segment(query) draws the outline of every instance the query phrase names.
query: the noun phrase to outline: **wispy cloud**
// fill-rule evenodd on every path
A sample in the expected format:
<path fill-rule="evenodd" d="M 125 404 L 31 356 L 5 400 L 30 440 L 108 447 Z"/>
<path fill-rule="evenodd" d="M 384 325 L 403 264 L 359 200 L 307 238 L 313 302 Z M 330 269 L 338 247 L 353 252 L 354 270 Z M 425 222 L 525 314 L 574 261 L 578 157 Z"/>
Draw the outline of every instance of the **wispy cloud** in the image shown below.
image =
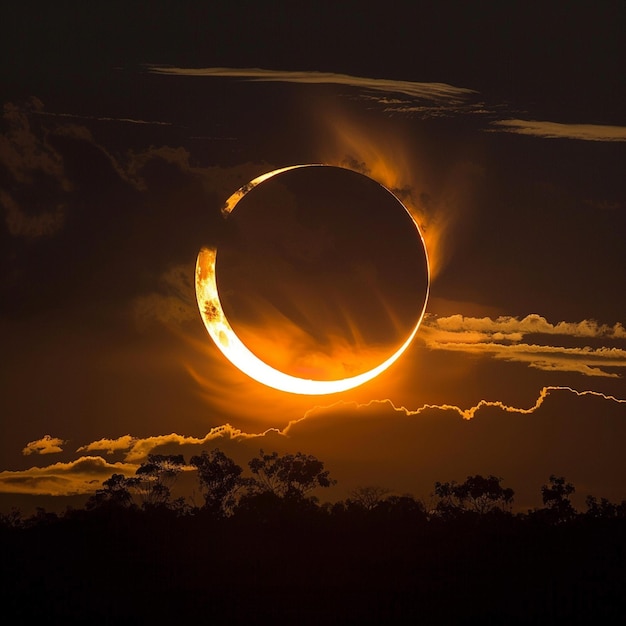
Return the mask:
<path fill-rule="evenodd" d="M 172 126 L 171 122 L 158 121 L 154 120 L 146 120 L 131 118 L 110 117 L 104 116 L 90 116 L 67 113 L 58 113 L 40 110 L 42 111 L 35 111 L 36 114 L 44 116 L 64 118 L 82 120 L 97 121 L 118 123 L 144 125 Z"/>
<path fill-rule="evenodd" d="M 242 79 L 251 81 L 278 82 L 318 85 L 339 85 L 361 90 L 359 97 L 379 105 L 383 112 L 394 114 L 415 115 L 425 118 L 459 113 L 492 117 L 501 117 L 496 111 L 504 111 L 507 107 L 500 105 L 488 105 L 478 98 L 479 92 L 470 88 L 435 82 L 420 82 L 368 77 L 328 72 L 306 71 L 287 71 L 256 68 L 240 68 L 218 67 L 196 68 L 155 65 L 147 65 L 147 71 L 165 75 Z M 504 132 L 544 138 L 556 138 L 603 142 L 626 142 L 626 127 L 621 126 L 580 123 L 576 124 L 537 120 L 525 120 L 512 118 L 493 120 L 487 130 L 494 132 Z"/>
<path fill-rule="evenodd" d="M 590 390 L 578 391 L 570 387 L 558 386 L 546 386 L 541 389 L 535 403 L 529 407 L 520 407 L 507 404 L 501 401 L 480 400 L 477 404 L 465 409 L 456 405 L 446 404 L 439 405 L 435 404 L 426 404 L 416 409 L 412 409 L 402 406 L 397 406 L 389 399 L 371 401 L 366 403 L 348 402 L 340 401 L 330 406 L 318 406 L 306 412 L 303 418 L 292 421 L 281 433 L 286 435 L 302 421 L 330 412 L 338 407 L 345 408 L 359 409 L 383 406 L 391 408 L 394 412 L 408 416 L 414 416 L 433 411 L 451 411 L 466 420 L 474 419 L 480 411 L 489 408 L 496 408 L 506 413 L 531 414 L 540 409 L 548 397 L 554 392 L 564 392 L 577 398 L 586 397 L 596 398 L 617 404 L 626 404 L 626 399 L 621 399 L 614 396 Z"/>
<path fill-rule="evenodd" d="M 198 314 L 196 302 L 194 296 L 194 286 L 193 282 L 194 272 L 193 266 L 178 265 L 170 267 L 160 278 L 158 289 L 160 290 L 138 296 L 132 301 L 132 314 L 139 328 L 143 329 L 155 322 L 166 324 L 179 325 L 187 321 L 197 319 Z"/>
<path fill-rule="evenodd" d="M 516 490 L 516 502 L 522 507 L 537 504 L 539 486 L 551 473 L 558 472 L 577 482 L 583 480 L 586 491 L 616 499 L 623 498 L 623 486 L 617 479 L 625 464 L 621 448 L 626 426 L 626 400 L 594 391 L 578 391 L 568 387 L 551 386 L 542 388 L 536 397 L 525 406 L 484 399 L 469 407 L 446 404 L 428 404 L 415 408 L 399 406 L 390 400 L 378 400 L 366 403 L 342 402 L 313 408 L 280 430 L 275 428 L 258 433 L 245 433 L 228 425 L 213 428 L 205 437 L 192 437 L 176 434 L 139 438 L 127 435 L 118 439 L 102 439 L 80 449 L 129 450 L 125 462 L 109 463 L 100 457 L 85 456 L 71 463 L 57 463 L 47 467 L 0 473 L 0 492 L 52 495 L 92 494 L 113 472 L 131 476 L 148 453 L 158 448 L 164 453 L 198 454 L 198 446 L 218 447 L 243 466 L 261 447 L 283 453 L 305 450 L 324 461 L 346 493 L 356 486 L 355 466 L 359 468 L 358 482 L 381 482 L 401 491 L 410 491 L 422 498 L 429 493 L 435 480 L 461 479 L 469 473 L 490 472 L 503 476 Z"/>
<path fill-rule="evenodd" d="M 424 319 L 424 326 L 431 329 L 452 333 L 456 340 L 462 335 L 469 337 L 473 335 L 482 338 L 518 340 L 522 337 L 529 334 L 539 334 L 594 338 L 626 339 L 626 330 L 622 324 L 618 322 L 613 325 L 600 324 L 594 320 L 584 320 L 580 322 L 568 322 L 562 321 L 555 324 L 550 323 L 546 318 L 537 314 L 531 314 L 521 318 L 510 316 L 501 316 L 494 319 L 487 317 L 480 318 L 457 315 L 442 317 L 437 317 L 433 315 L 426 315 Z"/>
<path fill-rule="evenodd" d="M 577 339 L 602 340 L 606 343 L 626 339 L 626 331 L 620 322 L 612 326 L 600 324 L 593 320 L 584 320 L 580 322 L 560 322 L 554 325 L 541 316 L 534 314 L 520 319 L 514 317 L 484 318 L 475 318 L 458 315 L 439 318 L 431 315 L 426 317 L 420 330 L 420 335 L 430 349 L 452 351 L 483 355 L 498 359 L 527 363 L 530 367 L 550 371 L 570 371 L 589 376 L 619 377 L 612 369 L 626 367 L 626 352 L 623 348 L 609 345 L 599 347 L 551 345 L 523 342 L 525 337 L 547 335 L 552 337 L 552 344 L 559 335 L 562 339 L 572 338 Z"/>
<path fill-rule="evenodd" d="M 229 68 L 221 67 L 199 68 L 186 68 L 155 65 L 148 65 L 148 71 L 161 74 L 185 76 L 237 78 L 254 81 L 283 82 L 305 84 L 315 84 L 340 85 L 362 89 L 387 95 L 380 97 L 380 103 L 390 110 L 425 113 L 431 111 L 432 107 L 418 107 L 414 101 L 428 101 L 442 107 L 447 105 L 454 107 L 464 104 L 469 97 L 477 94 L 475 90 L 437 82 L 419 82 L 355 76 L 345 74 L 326 72 L 269 70 L 257 68 Z M 400 95 L 413 99 L 412 103 L 404 99 L 389 99 L 388 94 Z"/>
<path fill-rule="evenodd" d="M 626 468 L 622 442 L 626 432 L 626 400 L 594 391 L 578 391 L 568 387 L 543 387 L 538 396 L 527 404 L 512 403 L 496 400 L 482 400 L 470 407 L 450 405 L 427 405 L 414 409 L 398 406 L 389 400 L 362 404 L 339 402 L 332 406 L 315 408 L 284 430 L 292 447 L 307 442 L 309 452 L 327 460 L 346 488 L 357 467 L 360 483 L 381 484 L 425 496 L 430 493 L 435 480 L 461 480 L 470 473 L 493 473 L 500 476 L 516 490 L 515 505 L 521 510 L 540 504 L 539 487 L 552 472 L 565 475 L 576 484 L 580 506 L 588 492 L 620 501 L 624 496 L 623 474 Z"/>
<path fill-rule="evenodd" d="M 500 131 L 545 138 L 560 139 L 571 139 L 602 142 L 626 142 L 626 126 L 621 126 L 586 124 L 568 124 L 546 121 L 511 119 L 491 122 Z"/>
<path fill-rule="evenodd" d="M 62 446 L 67 442 L 62 439 L 46 435 L 42 438 L 28 443 L 22 451 L 23 455 L 39 454 L 43 455 L 48 454 L 59 453 L 63 451 Z"/>
<path fill-rule="evenodd" d="M 509 361 L 527 363 L 530 367 L 547 371 L 559 371 L 576 372 L 582 375 L 615 378 L 620 376 L 616 373 L 607 371 L 608 368 L 626 368 L 626 350 L 607 348 L 592 349 L 588 347 L 580 348 L 572 348 L 524 344 L 506 345 L 495 343 L 434 343 L 429 343 L 429 348 L 488 355 L 494 358 Z"/>
<path fill-rule="evenodd" d="M 200 446 L 217 439 L 221 438 L 237 440 L 260 436 L 264 434 L 248 434 L 228 424 L 213 428 L 203 437 L 184 436 L 175 433 L 139 438 L 128 435 L 115 439 L 102 439 L 85 445 L 78 448 L 77 452 L 87 452 L 104 451 L 111 454 L 117 451 L 126 451 L 124 458 L 126 462 L 140 462 L 146 459 L 148 455 L 156 449 L 166 446 Z"/>
<path fill-rule="evenodd" d="M 398 93 L 419 98 L 445 99 L 461 100 L 467 96 L 476 92 L 470 89 L 457 87 L 444 83 L 430 83 L 360 77 L 344 74 L 325 72 L 284 71 L 255 68 L 227 68 L 223 67 L 205 68 L 184 68 L 153 65 L 148 70 L 155 73 L 178 75 L 244 78 L 259 81 L 287 82 L 311 84 L 336 84 L 359 87 L 390 93 Z"/>

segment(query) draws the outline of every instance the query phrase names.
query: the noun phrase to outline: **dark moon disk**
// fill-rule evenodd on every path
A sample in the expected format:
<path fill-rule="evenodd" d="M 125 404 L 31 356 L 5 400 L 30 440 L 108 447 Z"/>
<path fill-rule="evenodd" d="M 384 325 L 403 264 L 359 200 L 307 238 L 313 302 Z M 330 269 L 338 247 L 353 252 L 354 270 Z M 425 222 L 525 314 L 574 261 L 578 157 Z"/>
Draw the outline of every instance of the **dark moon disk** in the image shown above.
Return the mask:
<path fill-rule="evenodd" d="M 417 226 L 402 203 L 381 184 L 362 174 L 341 167 L 312 165 L 284 171 L 264 181 L 246 193 L 229 216 L 223 240 L 219 242 L 216 264 L 216 278 L 222 307 L 233 329 L 247 347 L 267 364 L 288 374 L 316 379 L 334 378 L 363 373 L 394 353 L 412 331 L 423 313 L 428 291 L 429 276 L 426 250 Z M 322 363 L 341 361 L 341 372 L 325 373 Z"/>

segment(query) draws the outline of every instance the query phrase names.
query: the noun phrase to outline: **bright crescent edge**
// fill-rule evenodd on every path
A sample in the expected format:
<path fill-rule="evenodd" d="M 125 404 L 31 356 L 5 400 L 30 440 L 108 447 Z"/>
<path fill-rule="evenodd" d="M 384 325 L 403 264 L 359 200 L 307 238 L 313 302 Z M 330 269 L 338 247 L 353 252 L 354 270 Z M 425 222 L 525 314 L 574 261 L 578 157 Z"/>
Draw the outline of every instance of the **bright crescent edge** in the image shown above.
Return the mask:
<path fill-rule="evenodd" d="M 397 200 L 411 218 L 424 247 L 427 267 L 427 284 L 423 307 L 416 324 L 406 340 L 395 353 L 375 368 L 355 376 L 337 380 L 315 380 L 296 377 L 284 373 L 268 365 L 251 352 L 238 337 L 225 316 L 219 297 L 217 286 L 216 269 L 217 249 L 202 248 L 197 256 L 195 281 L 197 301 L 205 327 L 217 347 L 228 360 L 246 375 L 265 385 L 284 392 L 308 395 L 324 395 L 346 391 L 370 381 L 387 369 L 403 354 L 415 336 L 425 313 L 430 287 L 430 268 L 426 246 L 420 228 L 408 209 L 389 189 L 381 185 L 385 189 Z M 240 199 L 256 186 L 274 176 L 293 169 L 308 167 L 325 167 L 327 164 L 301 164 L 277 169 L 257 177 L 230 196 L 222 210 L 224 217 L 231 213 Z"/>

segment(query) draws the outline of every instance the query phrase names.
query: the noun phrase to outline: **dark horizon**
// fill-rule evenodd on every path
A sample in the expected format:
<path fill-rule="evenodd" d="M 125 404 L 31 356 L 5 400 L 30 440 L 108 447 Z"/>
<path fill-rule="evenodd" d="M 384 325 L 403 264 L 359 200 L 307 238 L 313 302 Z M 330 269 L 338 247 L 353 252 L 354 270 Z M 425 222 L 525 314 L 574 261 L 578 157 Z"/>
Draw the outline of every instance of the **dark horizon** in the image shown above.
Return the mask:
<path fill-rule="evenodd" d="M 493 476 L 468 476 L 464 482 L 435 483 L 436 501 L 430 509 L 410 496 L 391 495 L 381 488 L 367 487 L 353 491 L 349 499 L 322 507 L 313 494 L 330 487 L 334 480 L 320 459 L 305 454 L 287 455 L 261 451 L 247 463 L 251 476 L 216 448 L 188 459 L 197 468 L 202 502 L 192 506 L 177 499 L 171 489 L 186 465 L 183 455 L 150 455 L 131 479 L 115 473 L 81 510 L 75 509 L 58 516 L 40 510 L 28 520 L 12 515 L 0 517 L 0 541 L 11 576 L 5 583 L 5 608 L 22 615 L 74 621 L 83 619 L 86 611 L 96 623 L 113 619 L 182 620 L 202 616 L 226 623 L 248 623 L 252 620 L 294 620 L 303 623 L 413 623 L 416 619 L 445 624 L 490 620 L 494 623 L 585 623 L 594 619 L 617 620 L 626 616 L 626 604 L 622 593 L 625 574 L 626 500 L 617 505 L 602 499 L 588 499 L 586 512 L 575 512 L 570 499 L 576 488 L 563 477 L 551 476 L 541 489 L 543 507 L 520 515 L 510 511 L 515 492 Z M 47 553 L 62 550 L 62 558 L 49 562 Z M 88 577 L 83 570 L 87 561 L 90 565 Z M 130 560 L 131 568 L 119 567 Z"/>

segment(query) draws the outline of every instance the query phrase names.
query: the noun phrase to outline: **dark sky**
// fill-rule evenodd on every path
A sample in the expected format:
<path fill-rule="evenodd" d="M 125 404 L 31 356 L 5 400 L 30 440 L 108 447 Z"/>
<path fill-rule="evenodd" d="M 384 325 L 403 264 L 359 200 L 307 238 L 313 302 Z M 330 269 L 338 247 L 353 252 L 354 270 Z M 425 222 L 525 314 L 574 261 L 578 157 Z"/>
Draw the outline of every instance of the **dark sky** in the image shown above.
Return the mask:
<path fill-rule="evenodd" d="M 9 3 L 0 10 L 0 96 L 4 107 L 0 138 L 0 346 L 0 504 L 63 503 L 70 494 L 88 494 L 115 471 L 131 474 L 150 451 L 191 454 L 217 444 L 242 458 L 261 447 L 317 453 L 339 480 L 335 496 L 342 497 L 357 484 L 380 484 L 425 498 L 434 480 L 461 480 L 475 471 L 498 474 L 520 494 L 519 507 L 536 505 L 540 484 L 552 473 L 566 474 L 581 493 L 624 499 L 624 462 L 617 445 L 626 419 L 626 291 L 624 282 L 626 218 L 626 80 L 623 2 L 604 2 L 598 8 L 551 2 L 548 7 L 423 3 L 366 8 L 361 4 L 268 8 L 258 3 L 108 3 L 104 7 L 63 1 L 55 4 Z M 275 167 L 322 162 L 365 174 L 394 192 L 422 228 L 432 270 L 430 296 L 420 330 L 406 353 L 383 375 L 353 391 L 314 398 L 271 390 L 242 374 L 217 351 L 202 324 L 194 292 L 194 265 L 199 249 L 228 241 L 229 229 L 219 210 L 239 187 Z M 281 358 L 299 349 L 296 337 L 316 338 L 331 361 L 361 332 L 362 363 L 379 354 L 378 321 L 397 313 L 405 329 L 422 287 L 412 287 L 410 242 L 401 241 L 404 226 L 379 222 L 374 196 L 348 211 L 316 212 L 313 193 L 301 192 L 300 213 L 287 218 L 276 203 L 250 220 L 231 215 L 247 227 L 247 278 L 282 314 L 274 317 L 252 288 L 226 306 L 241 309 L 241 333 Z M 328 313 L 357 322 L 339 339 Z M 279 276 L 286 260 L 308 273 Z M 374 275 L 370 317 L 364 303 Z"/>
<path fill-rule="evenodd" d="M 391 7 L 382 4 L 365 8 L 359 3 L 297 5 L 278 3 L 268 6 L 253 2 L 110 2 L 94 8 L 78 2 L 38 3 L 6 3 L 3 12 L 3 39 L 8 89 L 29 89 L 32 84 L 62 93 L 99 92 L 102 79 L 115 67 L 153 63 L 186 66 L 264 67 L 287 70 L 329 71 L 368 76 L 431 82 L 444 82 L 488 92 L 521 106 L 535 105 L 543 112 L 558 111 L 562 116 L 565 103 L 572 118 L 595 110 L 595 123 L 619 123 L 625 90 L 622 74 L 625 44 L 623 38 L 624 10 L 621 1 L 605 1 L 592 8 L 564 2 L 551 2 L 539 7 L 518 3 L 485 2 L 478 6 L 467 3 L 445 2 L 398 3 Z"/>

